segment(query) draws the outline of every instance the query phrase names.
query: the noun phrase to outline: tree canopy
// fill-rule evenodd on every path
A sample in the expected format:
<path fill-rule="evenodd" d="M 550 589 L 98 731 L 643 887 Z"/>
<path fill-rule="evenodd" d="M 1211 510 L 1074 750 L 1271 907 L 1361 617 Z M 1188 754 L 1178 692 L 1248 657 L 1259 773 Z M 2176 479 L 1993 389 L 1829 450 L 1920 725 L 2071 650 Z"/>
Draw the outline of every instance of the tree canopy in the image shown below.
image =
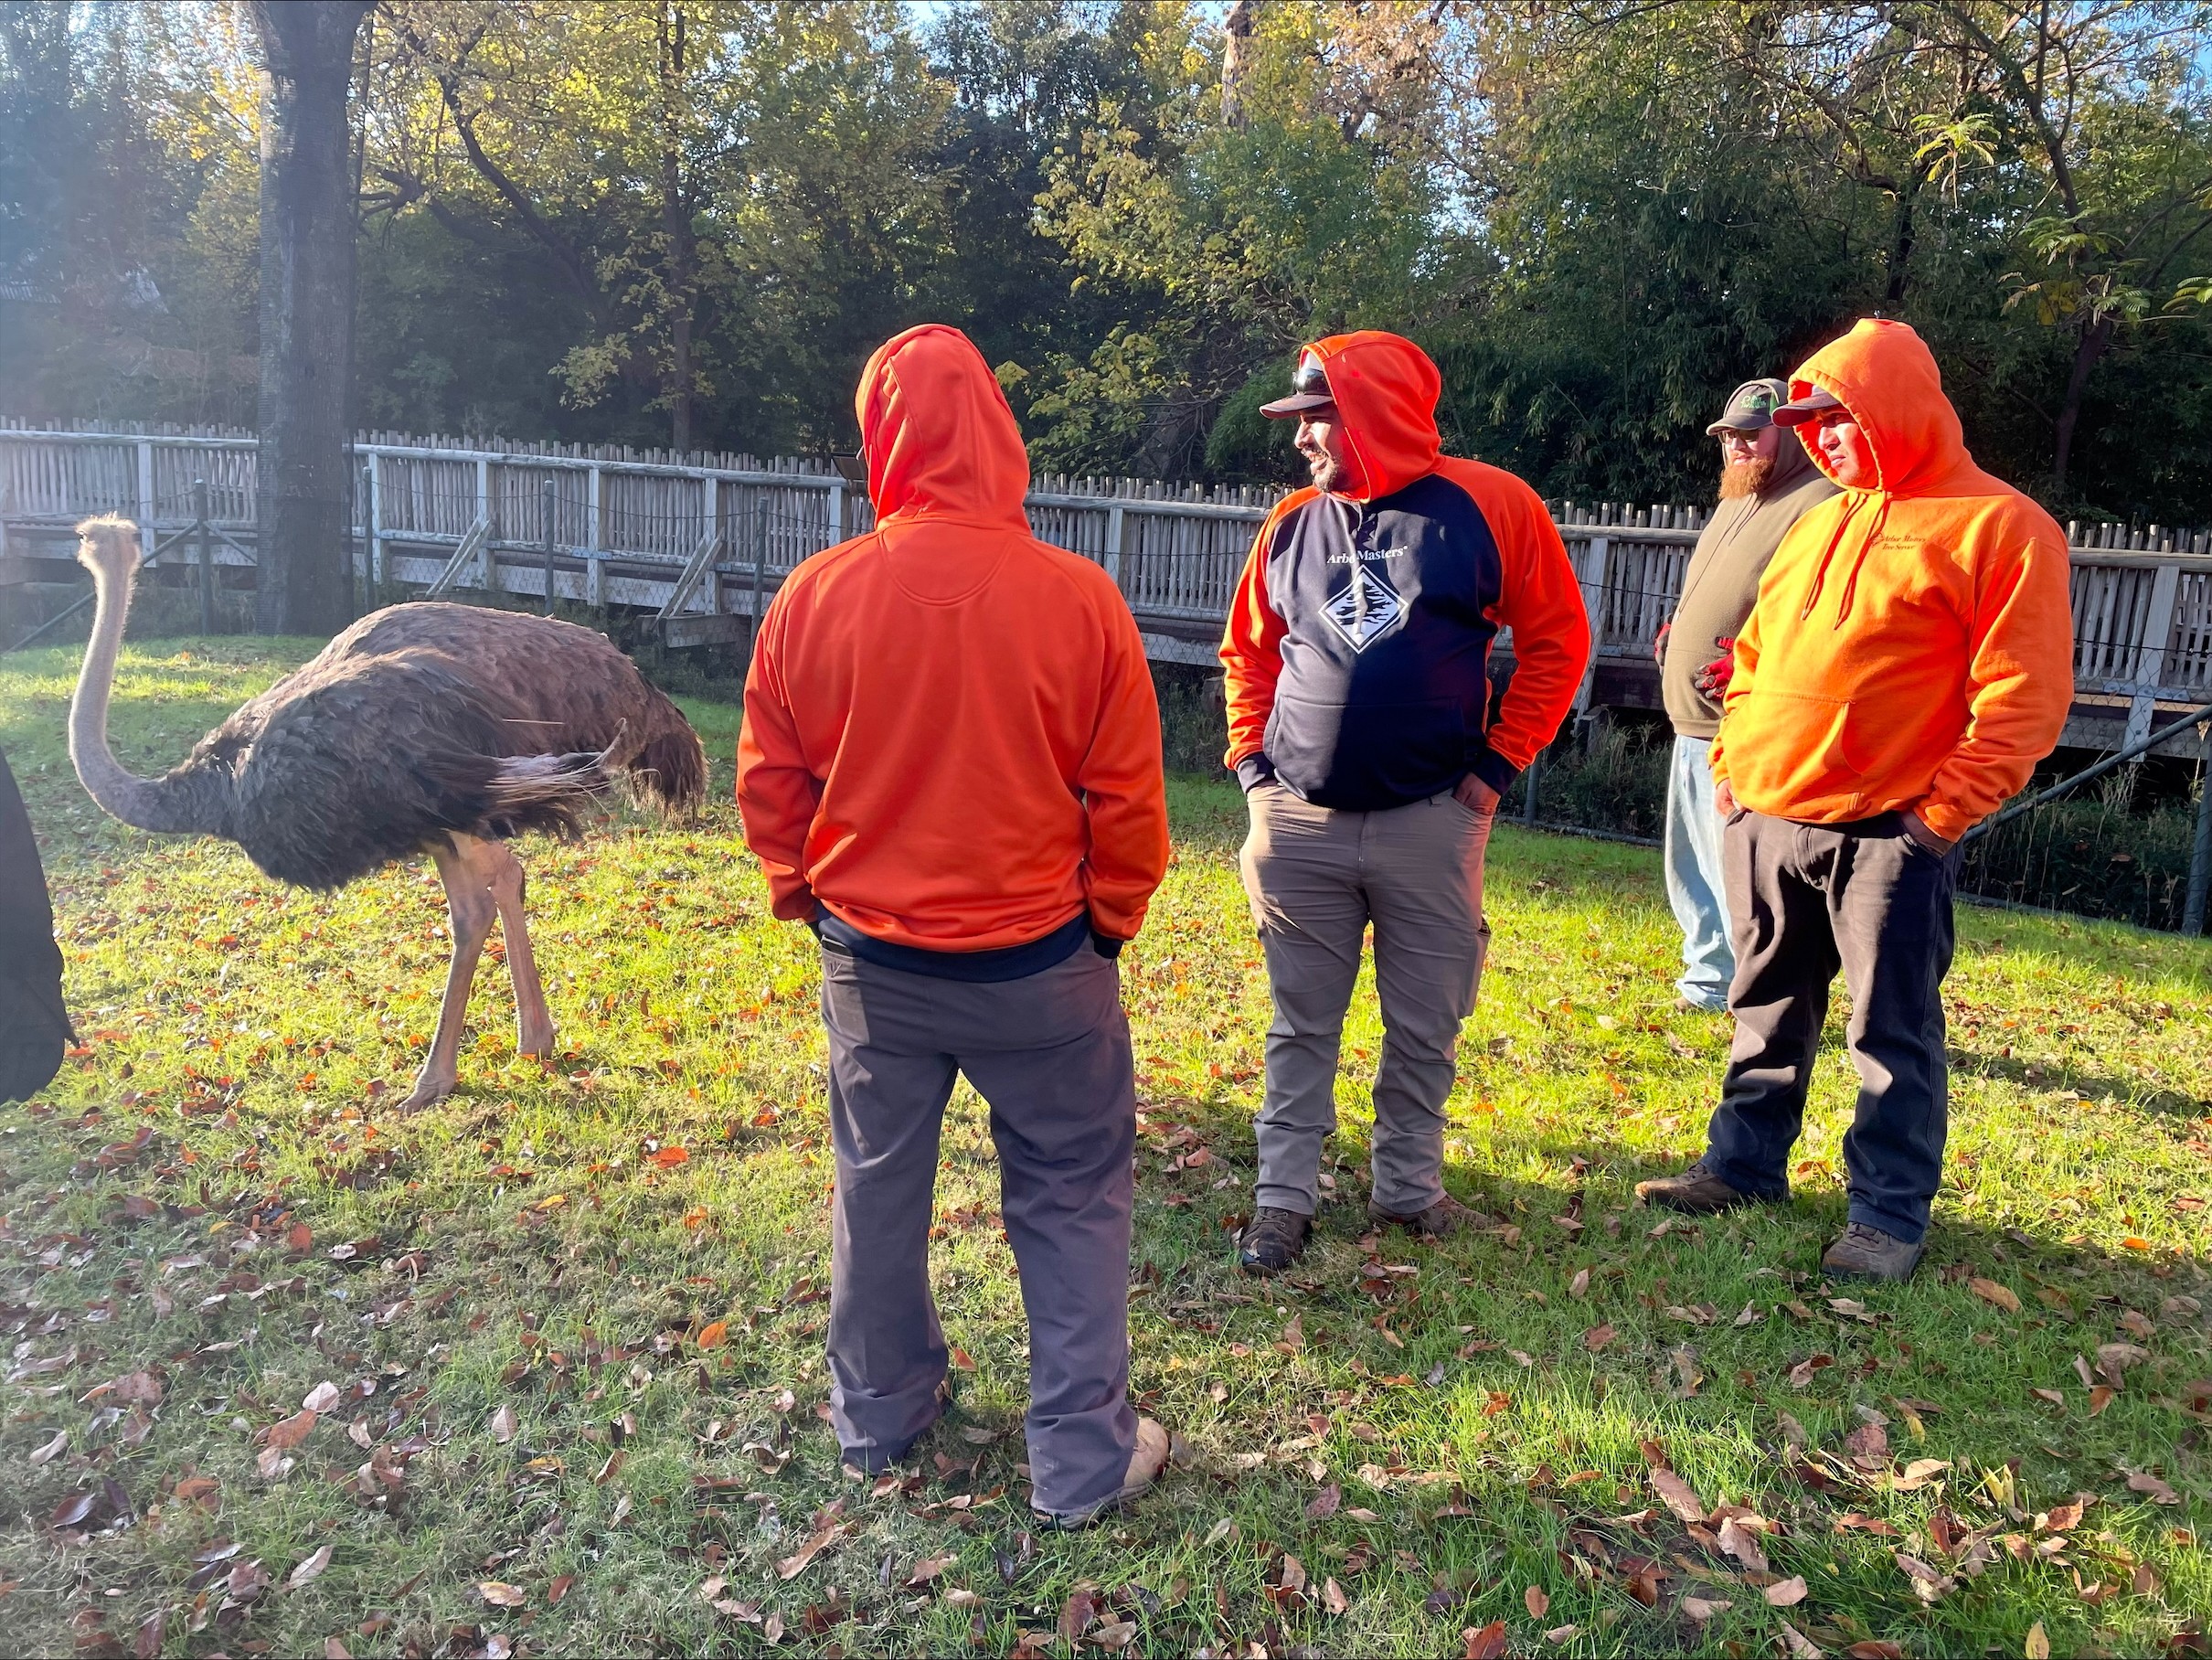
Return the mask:
<path fill-rule="evenodd" d="M 1781 372 L 1862 314 L 1902 316 L 1930 335 L 1980 459 L 2067 514 L 2212 522 L 2212 480 L 2196 460 L 2212 431 L 2212 7 L 2174 0 L 1007 0 L 912 8 L 884 0 L 382 0 L 360 34 L 355 87 L 359 251 L 354 418 L 371 427 L 815 453 L 853 442 L 850 388 L 867 351 L 897 328 L 930 318 L 966 326 L 998 369 L 1043 466 L 1253 481 L 1289 477 L 1287 434 L 1258 416 L 1302 340 L 1349 326 L 1396 327 L 1437 356 L 1450 441 L 1567 496 L 1696 499 L 1711 489 L 1707 422 L 1740 378 Z M 242 419 L 253 406 L 261 99 L 256 43 L 230 8 L 194 0 L 120 7 L 37 0 L 0 9 L 0 414 Z"/>

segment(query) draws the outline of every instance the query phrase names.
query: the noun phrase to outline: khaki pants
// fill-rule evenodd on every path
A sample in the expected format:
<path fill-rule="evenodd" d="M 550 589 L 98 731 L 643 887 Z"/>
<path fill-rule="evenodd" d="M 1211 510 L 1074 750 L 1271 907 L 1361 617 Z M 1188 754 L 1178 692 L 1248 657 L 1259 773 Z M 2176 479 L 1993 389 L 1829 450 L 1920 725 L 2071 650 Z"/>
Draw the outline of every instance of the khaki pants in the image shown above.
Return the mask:
<path fill-rule="evenodd" d="M 1256 1123 L 1260 1165 L 1255 1203 L 1312 1215 L 1317 1208 L 1321 1145 L 1336 1125 L 1334 1093 L 1343 1022 L 1357 976 L 1366 929 L 1374 927 L 1377 985 L 1386 1036 L 1374 1090 L 1373 1198 L 1389 1212 L 1410 1216 L 1441 1199 L 1444 1109 L 1452 1086 L 1458 1029 L 1474 1006 L 1489 935 L 1482 907 L 1483 861 L 1493 822 L 1444 794 L 1386 812 L 1345 812 L 1314 806 L 1271 781 L 1249 793 L 1251 828 L 1239 862 L 1268 965 L 1275 1016 L 1267 1035 L 1265 1094 Z"/>

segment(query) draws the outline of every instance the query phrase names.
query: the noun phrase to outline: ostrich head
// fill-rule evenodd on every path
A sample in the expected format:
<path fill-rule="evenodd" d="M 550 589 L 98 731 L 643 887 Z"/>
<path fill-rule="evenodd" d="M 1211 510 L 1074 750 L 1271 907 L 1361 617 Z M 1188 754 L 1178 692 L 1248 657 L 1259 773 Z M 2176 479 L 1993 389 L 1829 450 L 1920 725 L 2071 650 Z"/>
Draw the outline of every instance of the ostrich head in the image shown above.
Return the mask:
<path fill-rule="evenodd" d="M 77 558 L 93 575 L 97 582 L 127 582 L 139 565 L 139 532 L 133 522 L 113 514 L 87 518 L 76 527 L 80 538 Z"/>

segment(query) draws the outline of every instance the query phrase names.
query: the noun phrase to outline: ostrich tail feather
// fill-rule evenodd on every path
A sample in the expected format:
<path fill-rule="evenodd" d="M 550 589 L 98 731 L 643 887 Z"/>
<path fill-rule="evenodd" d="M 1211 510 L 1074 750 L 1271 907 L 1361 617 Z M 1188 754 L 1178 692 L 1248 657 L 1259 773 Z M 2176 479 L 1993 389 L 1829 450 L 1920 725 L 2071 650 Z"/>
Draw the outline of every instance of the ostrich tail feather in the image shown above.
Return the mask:
<path fill-rule="evenodd" d="M 533 830 L 563 836 L 576 836 L 601 810 L 612 784 L 598 753 L 588 752 L 518 757 L 498 761 L 482 785 L 484 814 L 478 834 L 505 837 Z"/>

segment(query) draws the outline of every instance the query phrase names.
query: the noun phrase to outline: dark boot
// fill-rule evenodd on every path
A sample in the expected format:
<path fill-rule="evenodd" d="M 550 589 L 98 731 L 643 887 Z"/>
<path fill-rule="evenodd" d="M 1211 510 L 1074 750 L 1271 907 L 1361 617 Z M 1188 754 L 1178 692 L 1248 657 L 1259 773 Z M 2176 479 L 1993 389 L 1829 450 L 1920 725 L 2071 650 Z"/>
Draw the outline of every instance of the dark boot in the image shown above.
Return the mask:
<path fill-rule="evenodd" d="M 1899 1282 L 1909 1279 L 1924 1251 L 1924 1241 L 1908 1242 L 1866 1224 L 1850 1223 L 1843 1235 L 1831 1244 L 1822 1258 L 1822 1267 L 1828 1274 L 1842 1278 Z"/>
<path fill-rule="evenodd" d="M 1282 1272 L 1298 1261 L 1305 1250 L 1312 1229 L 1312 1218 L 1297 1212 L 1272 1207 L 1260 1207 L 1238 1239 L 1238 1265 L 1249 1274 L 1270 1275 Z"/>
<path fill-rule="evenodd" d="M 1701 1162 L 1677 1175 L 1637 1183 L 1634 1191 L 1638 1198 L 1652 1206 L 1689 1214 L 1708 1214 L 1760 1201 L 1760 1197 L 1739 1190 L 1707 1168 Z"/>

